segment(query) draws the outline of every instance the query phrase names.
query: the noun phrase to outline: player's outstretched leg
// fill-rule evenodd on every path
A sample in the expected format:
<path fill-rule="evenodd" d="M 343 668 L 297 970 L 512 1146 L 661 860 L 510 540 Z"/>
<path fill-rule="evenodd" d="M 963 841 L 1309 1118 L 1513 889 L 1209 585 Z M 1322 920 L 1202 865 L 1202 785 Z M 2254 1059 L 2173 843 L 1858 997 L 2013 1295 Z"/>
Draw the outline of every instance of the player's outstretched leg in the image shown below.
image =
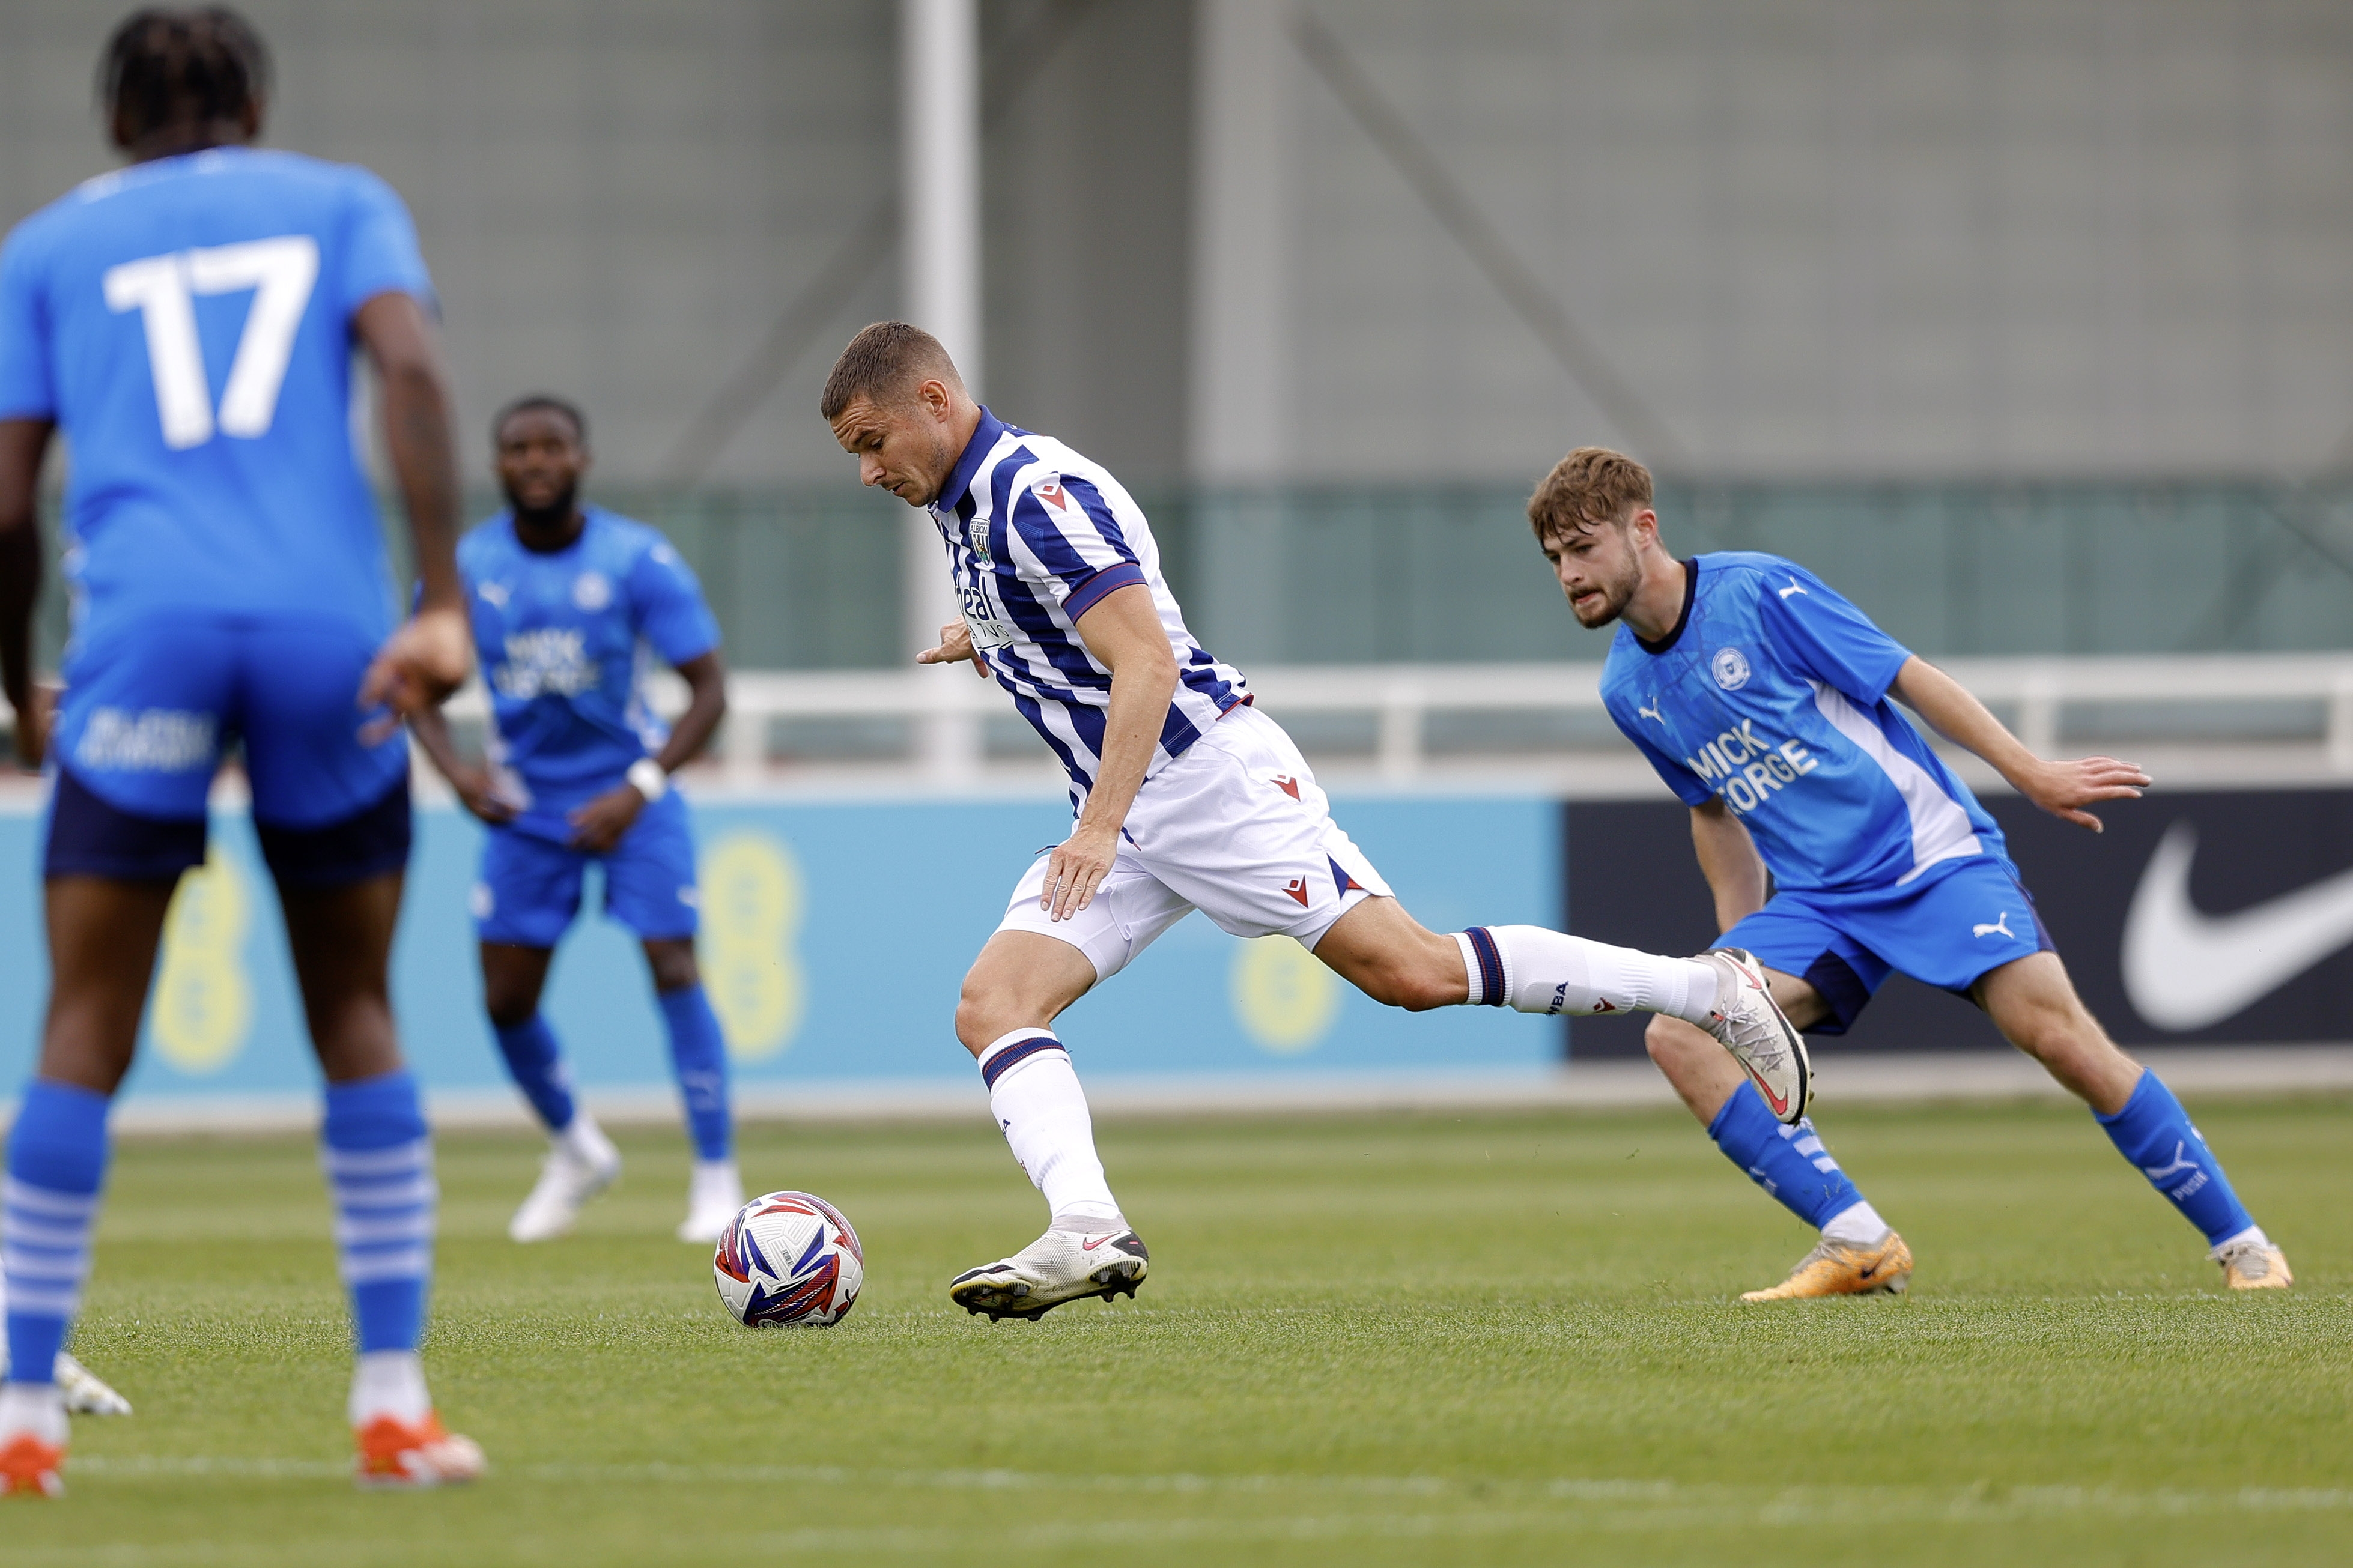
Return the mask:
<path fill-rule="evenodd" d="M 962 1273 L 950 1285 L 951 1299 L 972 1313 L 1035 1319 L 1069 1300 L 1133 1294 L 1148 1271 L 1148 1250 L 1120 1213 L 1094 1148 L 1090 1110 L 1066 1049 L 1051 1029 L 1028 1028 L 1012 1030 L 984 1047 L 977 1059 L 995 1116 L 1019 1163 L 1046 1198 L 1052 1216 L 1047 1232 L 1020 1253 Z"/>
<path fill-rule="evenodd" d="M 27 1086 L 8 1139 L 5 1194 L 0 1195 L 0 1261 L 7 1284 L 6 1331 L 12 1376 L 0 1389 L 0 1495 L 60 1496 L 68 1431 L 66 1401 L 54 1370 L 79 1301 L 109 1152 L 107 1095 L 78 1086 L 37 1078 Z"/>
<path fill-rule="evenodd" d="M 1694 958 L 1668 958 L 1528 925 L 1473 927 L 1449 938 L 1431 934 L 1389 897 L 1372 897 L 1349 909 L 1314 946 L 1317 957 L 1377 1001 L 1417 1010 L 1452 1004 L 1507 1006 L 1525 1013 L 1580 1016 L 1642 1010 L 1684 1020 L 1710 1033 L 1751 1078 L 1779 1121 L 1794 1124 L 1804 1114 L 1810 1093 L 1810 1068 L 1802 1038 L 1776 1004 L 1755 959 L 1737 950 L 1716 950 Z"/>
<path fill-rule="evenodd" d="M 2004 965 L 1980 979 L 1976 993 L 1996 1025 L 2012 1043 L 2042 1062 L 2055 1079 L 2085 1100 L 2117 1149 L 2204 1236 L 2230 1289 L 2287 1289 L 2294 1281 L 2285 1258 L 2240 1202 L 2221 1163 L 2178 1100 L 2158 1077 L 2120 1051 L 2077 996 L 2057 954 L 2045 951 Z"/>
<path fill-rule="evenodd" d="M 691 938 L 680 941 L 645 943 L 656 974 L 658 1002 L 667 1027 L 673 1068 L 695 1153 L 686 1216 L 677 1231 L 681 1240 L 708 1245 L 716 1241 L 743 1207 L 746 1198 L 733 1153 L 727 1064 L 722 1028 L 694 967 Z M 682 963 L 655 951 L 659 948 L 675 949 Z M 684 984 L 662 985 L 663 980 L 682 977 Z"/>
<path fill-rule="evenodd" d="M 431 1142 L 414 1077 L 405 1070 L 327 1086 L 321 1152 L 334 1202 L 340 1271 L 350 1296 L 359 1351 L 347 1411 L 357 1440 L 356 1479 L 366 1487 L 424 1487 L 474 1479 L 484 1469 L 481 1450 L 469 1439 L 444 1432 L 431 1405 L 417 1352 L 430 1269 L 438 1194 L 433 1174 Z"/>

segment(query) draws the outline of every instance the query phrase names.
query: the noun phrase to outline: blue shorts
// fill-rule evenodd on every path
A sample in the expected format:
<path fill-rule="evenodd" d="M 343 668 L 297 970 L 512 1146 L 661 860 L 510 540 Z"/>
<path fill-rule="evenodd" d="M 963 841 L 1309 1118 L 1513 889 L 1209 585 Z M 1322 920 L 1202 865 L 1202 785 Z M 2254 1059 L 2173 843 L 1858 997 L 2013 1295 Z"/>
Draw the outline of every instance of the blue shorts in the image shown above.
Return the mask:
<path fill-rule="evenodd" d="M 204 859 L 206 796 L 227 747 L 241 742 L 258 829 L 280 879 L 326 885 L 381 873 L 405 863 L 408 847 L 406 741 L 397 731 L 378 745 L 363 744 L 357 692 L 378 640 L 338 623 L 174 616 L 147 619 L 117 629 L 103 643 L 74 650 L 51 747 L 61 774 L 51 815 L 44 867 L 49 876 L 172 877 Z"/>
<path fill-rule="evenodd" d="M 591 862 L 601 862 L 604 873 L 604 913 L 649 941 L 690 938 L 697 932 L 699 900 L 693 847 L 684 801 L 674 791 L 648 805 L 609 855 L 596 856 L 511 826 L 491 828 L 479 880 L 472 892 L 472 910 L 480 941 L 536 948 L 554 948 L 579 912 L 585 872 Z"/>
<path fill-rule="evenodd" d="M 2003 963 L 2054 948 L 2012 863 L 1999 856 L 1980 855 L 1935 865 L 1914 882 L 1860 891 L 1782 891 L 1725 933 L 1715 945 L 1748 949 L 1766 967 L 1805 979 L 1827 1003 L 1831 1016 L 1807 1031 L 1828 1036 L 1843 1034 L 1893 971 L 1966 996 L 1977 980 Z"/>

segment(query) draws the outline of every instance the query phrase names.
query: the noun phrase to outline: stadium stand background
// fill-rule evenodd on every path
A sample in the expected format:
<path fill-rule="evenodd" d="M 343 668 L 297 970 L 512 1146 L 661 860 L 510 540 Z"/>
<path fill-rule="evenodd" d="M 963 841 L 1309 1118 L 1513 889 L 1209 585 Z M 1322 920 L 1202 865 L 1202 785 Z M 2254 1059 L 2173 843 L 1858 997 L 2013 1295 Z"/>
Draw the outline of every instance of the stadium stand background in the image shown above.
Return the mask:
<path fill-rule="evenodd" d="M 2343 647 L 2353 635 L 2353 500 L 2341 476 L 2353 453 L 2353 12 L 2320 0 L 2180 7 L 2128 0 L 2008 5 L 1488 0 L 1294 8 L 1257 0 L 994 0 L 984 5 L 987 397 L 1008 416 L 1062 434 L 1127 477 L 1161 520 L 1178 587 L 1206 638 L 1245 662 L 1597 658 L 1525 562 L 1517 500 L 1567 444 L 1630 444 L 1661 469 L 1678 544 L 1776 547 L 1816 560 L 1926 652 L 2011 653 Z M 856 325 L 897 308 L 895 5 L 610 0 L 599 5 L 252 5 L 281 68 L 271 140 L 382 169 L 414 205 L 444 299 L 466 432 L 522 387 L 558 386 L 593 411 L 605 497 L 670 526 L 710 579 L 738 662 L 753 668 L 871 667 L 901 651 L 893 502 L 857 493 L 812 408 L 831 351 Z M 118 5 L 69 0 L 0 12 L 0 217 L 8 222 L 110 163 L 90 106 L 90 61 Z M 1535 292 L 1507 298 L 1456 212 L 1468 209 Z M 1575 375 L 1530 321 L 1563 316 L 1590 352 Z"/>

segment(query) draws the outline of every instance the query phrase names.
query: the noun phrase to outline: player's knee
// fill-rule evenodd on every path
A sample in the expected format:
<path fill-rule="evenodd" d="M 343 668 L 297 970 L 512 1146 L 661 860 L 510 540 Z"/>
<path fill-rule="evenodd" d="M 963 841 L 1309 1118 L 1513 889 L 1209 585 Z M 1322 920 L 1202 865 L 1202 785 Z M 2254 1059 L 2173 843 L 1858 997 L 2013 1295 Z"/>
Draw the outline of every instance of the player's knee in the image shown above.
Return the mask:
<path fill-rule="evenodd" d="M 497 990 L 486 990 L 484 1001 L 486 1013 L 494 1026 L 500 1028 L 512 1028 L 528 1022 L 537 1010 L 537 999 L 535 994 L 529 995 Z"/>
<path fill-rule="evenodd" d="M 1460 973 L 1418 959 L 1401 957 L 1385 962 L 1358 978 L 1358 984 L 1374 1001 L 1410 1012 L 1421 1012 L 1461 1003 L 1465 998 L 1464 984 Z"/>
<path fill-rule="evenodd" d="M 1644 1042 L 1647 1053 L 1654 1064 L 1663 1068 L 1680 1060 L 1688 1045 L 1687 1038 L 1674 1027 L 1680 1021 L 1662 1015 L 1653 1014 L 1645 1028 Z"/>
<path fill-rule="evenodd" d="M 694 948 L 691 942 L 681 941 L 672 942 L 648 942 L 646 951 L 654 986 L 657 991 L 667 993 L 689 989 L 701 983 Z"/>
<path fill-rule="evenodd" d="M 1012 1010 L 995 988 L 979 984 L 968 975 L 960 994 L 954 1022 L 958 1040 L 976 1056 L 1010 1029 L 1021 1026 L 1018 1022 L 1007 1022 Z"/>

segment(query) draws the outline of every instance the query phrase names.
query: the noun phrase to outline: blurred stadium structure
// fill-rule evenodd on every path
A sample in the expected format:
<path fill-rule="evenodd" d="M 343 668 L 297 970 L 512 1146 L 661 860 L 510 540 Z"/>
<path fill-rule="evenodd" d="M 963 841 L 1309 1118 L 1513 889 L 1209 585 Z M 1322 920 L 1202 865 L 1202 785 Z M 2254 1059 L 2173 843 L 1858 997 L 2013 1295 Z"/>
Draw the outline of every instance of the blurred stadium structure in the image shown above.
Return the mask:
<path fill-rule="evenodd" d="M 903 310 L 940 327 L 1008 417 L 1062 435 L 1120 471 L 1151 510 L 1196 629 L 1244 666 L 1595 660 L 1602 644 L 1563 615 L 1518 521 L 1528 484 L 1571 443 L 1627 445 L 1659 468 L 1668 537 L 1681 548 L 1769 548 L 1810 561 L 1930 656 L 2168 655 L 2353 647 L 2353 13 L 2323 0 L 2180 8 L 2138 0 L 2014 5 L 1478 0 L 1320 5 L 1266 0 L 877 0 L 862 5 L 611 0 L 596 5 L 252 5 L 280 58 L 274 140 L 379 168 L 414 205 L 443 294 L 466 429 L 513 392 L 544 384 L 584 399 L 596 424 L 601 500 L 668 528 L 707 580 L 741 669 L 860 669 L 897 665 L 944 607 L 923 520 L 856 488 L 813 408 L 832 350 L 862 321 Z M 90 105 L 90 63 L 113 0 L 76 0 L 0 15 L 0 216 L 11 220 L 108 163 Z M 755 738 L 777 760 L 962 767 L 973 740 L 872 719 L 781 725 Z M 2299 699 L 2151 717 L 2147 736 L 2317 742 L 2321 705 Z M 1476 754 L 1611 744 L 1572 723 L 1440 720 L 1435 743 Z M 1309 727 L 1334 761 L 1395 754 L 1363 716 Z M 2133 740 L 2117 712 L 2063 704 L 2062 734 Z M 976 753 L 1039 754 L 1000 724 Z"/>
<path fill-rule="evenodd" d="M 1757 547 L 1808 561 L 1918 651 L 1951 663 L 2036 745 L 2130 750 L 2171 783 L 2311 786 L 2221 866 L 2264 861 L 2231 899 L 2271 898 L 2344 857 L 2340 782 L 2353 773 L 2353 7 L 2324 0 L 548 0 L 533 5 L 248 0 L 280 66 L 269 141 L 378 169 L 412 204 L 438 286 L 474 472 L 490 410 L 534 387 L 578 397 L 595 426 L 595 499 L 661 525 L 702 574 L 737 672 L 733 717 L 701 784 L 718 830 L 770 835 L 739 868 L 766 903 L 747 952 L 796 953 L 743 1068 L 802 1085 L 897 1048 L 859 1039 L 877 985 L 949 1003 L 959 952 L 921 976 L 857 979 L 860 948 L 829 946 L 879 874 L 835 857 L 845 833 L 888 837 L 902 884 L 1000 837 L 1015 854 L 1054 830 L 1055 770 L 991 686 L 904 663 L 946 610 L 929 524 L 889 497 L 862 492 L 815 410 L 832 353 L 865 321 L 905 313 L 942 331 L 995 409 L 1104 460 L 1145 503 L 1196 632 L 1240 665 L 1338 787 L 1407 798 L 1351 805 L 1437 921 L 1458 894 L 1545 921 L 1594 907 L 1569 885 L 1617 839 L 1675 861 L 1656 907 L 1609 911 L 1695 942 L 1675 812 L 1631 834 L 1609 797 L 1665 798 L 1592 700 L 1603 638 L 1576 627 L 1529 542 L 1522 499 L 1568 446 L 1621 445 L 1658 470 L 1666 537 L 1682 551 Z M 94 57 L 125 0 L 0 7 L 0 224 L 111 165 L 90 100 Z M 1317 999 L 1318 967 L 1271 968 L 1208 931 L 1155 952 L 1162 985 L 1233 992 L 1232 1066 L 1318 1047 L 1359 1068 L 1450 1050 Z M 439 811 L 419 859 L 405 1010 L 472 1016 L 460 921 L 471 826 Z M 634 968 L 603 930 L 579 938 L 574 1037 L 591 1082 L 634 1082 L 643 1001 L 596 986 Z M 2232 1026 L 2185 1033 L 2109 1015 L 2142 1040 L 2306 1040 L 2342 1036 L 2318 998 L 2353 975 L 2341 953 Z M 241 1036 L 148 1059 L 151 1089 L 275 1085 Z M 2079 917 L 2108 964 L 2123 905 L 2171 816 L 2147 815 Z M 1198 1040 L 1160 1046 L 1151 989 L 1093 1025 L 1145 1066 L 1198 1062 Z M 26 786 L 0 813 L 1 865 L 31 868 Z M 436 1084 L 490 1082 L 480 1042 L 451 1037 Z M 1525 1032 L 1461 1047 L 1535 1061 L 1556 1037 Z M 955 886 L 985 931 L 999 867 Z M 945 796 L 872 826 L 856 801 Z M 1887 1045 L 1938 1044 L 1889 1002 Z M 2185 802 L 2218 846 L 2234 804 Z M 222 889 L 261 875 L 233 844 Z M 1493 847 L 1466 872 L 1464 833 Z"/>

